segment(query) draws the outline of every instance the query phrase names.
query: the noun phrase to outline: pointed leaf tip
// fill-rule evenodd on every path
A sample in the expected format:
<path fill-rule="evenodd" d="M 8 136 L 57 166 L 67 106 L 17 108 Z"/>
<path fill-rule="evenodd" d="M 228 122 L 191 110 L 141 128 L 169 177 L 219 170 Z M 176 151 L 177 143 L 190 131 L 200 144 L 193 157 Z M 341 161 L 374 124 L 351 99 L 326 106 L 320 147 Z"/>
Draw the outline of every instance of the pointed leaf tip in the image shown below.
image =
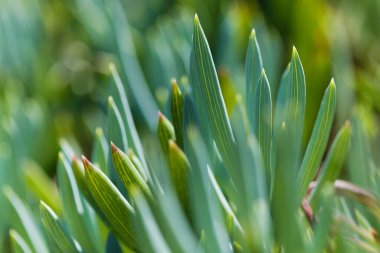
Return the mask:
<path fill-rule="evenodd" d="M 85 170 L 90 169 L 90 162 L 83 154 L 82 156 L 82 160 Z"/>
<path fill-rule="evenodd" d="M 298 52 L 295 46 L 293 45 L 292 51 L 292 55 L 293 57 L 297 57 L 298 56 Z"/>
<path fill-rule="evenodd" d="M 335 90 L 335 86 L 336 87 L 334 78 L 332 78 L 330 82 L 330 84 Z"/>
<path fill-rule="evenodd" d="M 266 79 L 266 73 L 264 67 L 261 72 L 261 76 L 264 78 L 265 77 Z"/>
<path fill-rule="evenodd" d="M 111 147 L 112 153 L 119 151 L 118 150 L 117 146 L 112 142 L 111 143 Z"/>
<path fill-rule="evenodd" d="M 197 13 L 196 13 L 194 17 L 194 23 L 195 25 L 199 25 L 200 21 L 199 23 L 199 19 Z"/>
<path fill-rule="evenodd" d="M 110 62 L 108 66 L 109 68 L 110 72 L 111 70 L 112 75 L 116 70 L 115 64 L 111 62 L 111 64 Z"/>
<path fill-rule="evenodd" d="M 254 39 L 256 36 L 256 32 L 254 28 L 251 30 L 250 37 L 250 39 Z"/>

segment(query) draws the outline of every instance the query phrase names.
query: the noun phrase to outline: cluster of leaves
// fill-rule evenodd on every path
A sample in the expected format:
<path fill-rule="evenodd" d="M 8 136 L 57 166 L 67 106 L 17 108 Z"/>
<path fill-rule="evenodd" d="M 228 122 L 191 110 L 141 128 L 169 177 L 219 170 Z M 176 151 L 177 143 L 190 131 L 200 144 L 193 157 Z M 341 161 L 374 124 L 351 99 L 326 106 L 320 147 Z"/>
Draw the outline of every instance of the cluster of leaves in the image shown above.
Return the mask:
<path fill-rule="evenodd" d="M 156 120 L 157 140 L 148 139 L 144 145 L 137 131 L 124 86 L 114 66 L 110 66 L 113 79 L 108 105 L 107 131 L 97 128 L 91 160 L 83 156 L 81 162 L 77 157 L 81 152 L 62 140 L 57 169 L 58 195 L 51 182 L 35 175 L 29 177 L 30 183 L 40 199 L 40 214 L 45 230 L 41 230 L 29 209 L 11 187 L 4 187 L 5 194 L 13 206 L 22 224 L 20 231 L 12 229 L 10 235 L 14 252 L 224 252 L 377 252 L 380 247 L 376 238 L 380 219 L 380 208 L 376 197 L 364 189 L 342 180 L 337 180 L 349 149 L 352 131 L 357 167 L 350 170 L 359 186 L 364 187 L 370 175 L 374 175 L 370 189 L 374 191 L 379 174 L 374 165 L 363 166 L 372 160 L 362 148 L 368 146 L 358 117 L 352 123 L 345 123 L 335 136 L 323 162 L 332 128 L 336 104 L 336 88 L 333 79 L 325 91 L 309 142 L 303 153 L 302 138 L 306 104 L 306 86 L 302 64 L 295 47 L 288 66 L 282 76 L 276 101 L 272 103 L 271 85 L 266 75 L 255 31 L 250 34 L 246 58 L 246 84 L 244 96 L 237 94 L 232 112 L 229 118 L 207 41 L 197 16 L 194 20 L 194 28 L 189 72 L 190 86 L 179 84 L 174 79 L 168 102 L 168 118 L 159 112 Z M 356 168 L 366 167 L 365 174 Z M 140 99 L 141 107 L 147 101 Z M 154 120 L 148 117 L 147 122 Z"/>

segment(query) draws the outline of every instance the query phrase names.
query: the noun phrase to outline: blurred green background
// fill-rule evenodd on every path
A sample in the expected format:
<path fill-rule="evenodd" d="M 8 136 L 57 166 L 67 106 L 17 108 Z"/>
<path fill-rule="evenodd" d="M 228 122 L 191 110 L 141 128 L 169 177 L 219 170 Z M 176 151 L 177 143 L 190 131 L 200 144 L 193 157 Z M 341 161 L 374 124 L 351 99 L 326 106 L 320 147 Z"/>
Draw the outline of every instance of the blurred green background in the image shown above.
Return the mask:
<path fill-rule="evenodd" d="M 35 166 L 41 167 L 50 177 L 54 178 L 59 143 L 62 138 L 68 139 L 82 149 L 85 154 L 90 154 L 95 128 L 103 125 L 107 110 L 106 104 L 110 79 L 109 63 L 114 63 L 119 70 L 132 103 L 133 112 L 141 133 L 148 136 L 156 129 L 156 110 L 165 111 L 170 79 L 175 78 L 186 87 L 191 44 L 192 20 L 195 12 L 200 17 L 214 57 L 229 112 L 235 100 L 235 92 L 243 92 L 245 52 L 250 30 L 256 28 L 270 85 L 276 87 L 290 57 L 293 44 L 297 48 L 304 67 L 307 85 L 307 108 L 304 141 L 310 135 L 322 95 L 331 78 L 335 78 L 338 95 L 336 119 L 336 129 L 357 112 L 372 142 L 373 150 L 377 152 L 378 126 L 378 114 L 380 107 L 380 1 L 376 0 L 313 0 L 260 0 L 256 1 L 180 0 L 0 0 L 0 188 L 7 184 L 13 185 L 19 195 L 27 199 L 31 197 L 24 186 L 24 169 Z M 2 234 L 9 226 L 6 216 L 8 205 L 1 194 L 0 228 Z M 274 87 L 272 97 L 277 95 Z"/>

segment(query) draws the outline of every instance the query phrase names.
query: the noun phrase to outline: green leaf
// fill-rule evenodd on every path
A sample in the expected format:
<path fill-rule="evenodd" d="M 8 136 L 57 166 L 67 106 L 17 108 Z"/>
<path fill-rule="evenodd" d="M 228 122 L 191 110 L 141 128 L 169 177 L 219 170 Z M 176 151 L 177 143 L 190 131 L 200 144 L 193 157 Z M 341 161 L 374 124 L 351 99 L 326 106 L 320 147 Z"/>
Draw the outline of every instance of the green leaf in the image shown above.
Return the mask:
<path fill-rule="evenodd" d="M 135 101 L 143 118 L 144 118 L 151 131 L 155 131 L 157 124 L 155 118 L 158 108 L 154 98 L 149 89 L 139 62 L 137 58 L 131 33 L 129 24 L 123 7 L 119 1 L 109 1 L 105 4 L 108 4 L 109 15 L 113 29 L 113 33 L 117 47 L 117 49 L 128 85 Z M 118 146 L 122 146 L 117 143 Z"/>
<path fill-rule="evenodd" d="M 92 216 L 88 207 L 83 200 L 80 192 L 72 169 L 68 161 L 64 157 L 63 153 L 59 153 L 57 173 L 58 173 L 58 182 L 60 190 L 60 195 L 63 202 L 63 216 L 73 235 L 79 242 L 85 252 L 100 252 L 101 244 L 100 246 L 99 236 L 96 231 L 94 222 L 91 218 Z"/>
<path fill-rule="evenodd" d="M 277 100 L 275 116 L 275 141 L 277 142 L 278 137 L 277 136 L 284 121 L 291 137 L 294 148 L 294 152 L 291 154 L 294 158 L 296 162 L 296 166 L 294 170 L 298 167 L 300 158 L 302 136 L 304 123 L 306 102 L 306 83 L 302 64 L 297 51 L 295 47 L 293 47 L 291 62 L 283 74 Z"/>
<path fill-rule="evenodd" d="M 252 100 L 249 101 L 253 106 L 248 106 L 248 100 L 247 103 L 247 112 L 251 107 L 253 111 L 251 116 L 254 119 L 251 119 L 253 131 L 260 145 L 262 158 L 263 156 L 264 167 L 267 174 L 273 176 L 274 172 L 271 169 L 271 163 L 270 165 L 271 158 L 272 136 L 272 110 L 271 93 L 269 83 L 265 73 L 264 69 L 263 69 L 257 84 L 253 89 Z"/>
<path fill-rule="evenodd" d="M 160 112 L 158 114 L 158 125 L 157 134 L 161 145 L 162 151 L 163 151 L 166 156 L 168 152 L 168 144 L 169 140 L 175 140 L 175 135 L 174 128 L 171 122 Z"/>
<path fill-rule="evenodd" d="M 190 225 L 184 214 L 181 209 L 181 207 L 176 198 L 173 190 L 168 187 L 164 192 L 156 192 L 155 196 L 155 200 L 158 202 L 153 211 L 159 226 L 160 226 L 162 233 L 172 251 L 173 252 L 177 252 L 190 253 L 195 252 L 199 249 L 198 242 L 198 238 L 196 238 Z"/>
<path fill-rule="evenodd" d="M 204 241 L 202 244 L 207 252 L 231 252 L 230 244 L 227 231 L 226 230 L 223 223 L 222 214 L 218 204 L 216 195 L 208 190 L 211 188 L 207 173 L 208 153 L 206 147 L 200 137 L 198 130 L 195 128 L 190 128 L 187 132 L 187 137 L 189 144 L 188 156 L 192 167 L 191 173 L 190 175 L 192 188 L 191 189 L 192 203 L 195 225 L 198 235 L 204 233 Z"/>
<path fill-rule="evenodd" d="M 108 169 L 108 153 L 109 151 L 106 138 L 105 137 L 102 128 L 96 128 L 95 133 L 95 139 L 92 153 L 91 157 L 95 164 L 97 164 L 102 171 L 107 175 L 109 174 Z"/>
<path fill-rule="evenodd" d="M 250 33 L 249 40 L 246 55 L 246 99 L 247 111 L 250 125 L 253 127 L 255 122 L 255 113 L 256 107 L 253 106 L 256 100 L 257 100 L 257 96 L 254 91 L 259 84 L 259 79 L 261 78 L 263 66 L 262 61 L 260 50 L 256 37 L 256 33 L 254 29 Z"/>
<path fill-rule="evenodd" d="M 128 150 L 128 142 L 125 130 L 125 127 L 123 122 L 119 111 L 112 97 L 109 97 L 108 102 L 108 140 L 114 143 L 120 147 L 124 150 Z M 109 152 L 108 166 L 109 170 L 109 176 L 112 182 L 114 182 L 117 187 L 122 193 L 125 197 L 126 191 L 120 179 L 117 175 L 117 173 L 113 165 L 111 156 L 113 155 Z"/>
<path fill-rule="evenodd" d="M 111 95 L 108 99 L 108 139 L 113 142 L 120 147 L 121 147 L 125 150 L 129 149 L 128 148 L 128 142 L 125 130 L 125 126 L 122 119 L 120 112 L 114 101 Z"/>
<path fill-rule="evenodd" d="M 22 225 L 28 237 L 28 241 L 36 252 L 47 253 L 49 252 L 43 237 L 39 228 L 35 221 L 31 211 L 28 208 L 16 194 L 9 186 L 4 186 L 3 190 L 4 194 L 8 199 L 12 205 L 21 222 Z"/>
<path fill-rule="evenodd" d="M 171 252 L 160 230 L 147 202 L 142 194 L 135 189 L 130 192 L 136 205 L 136 226 L 140 241 L 144 242 L 141 246 L 144 252 L 149 252 L 153 253 L 158 252 L 163 253 L 167 252 Z"/>
<path fill-rule="evenodd" d="M 296 177 L 296 171 L 294 168 L 297 162 L 294 156 L 295 151 L 297 147 L 293 145 L 293 133 L 287 129 L 285 123 L 283 123 L 278 133 L 276 148 L 273 153 L 277 156 L 274 160 L 275 175 L 271 197 L 271 208 L 272 216 L 276 238 L 276 240 L 286 252 L 304 252 L 304 243 L 303 230 L 300 221 L 297 216 L 299 207 L 299 203 L 297 203 L 296 192 L 297 188 L 295 183 Z"/>
<path fill-rule="evenodd" d="M 333 193 L 333 186 L 329 184 L 329 187 L 325 188 L 322 193 L 321 204 L 321 210 L 319 215 L 318 224 L 316 225 L 315 232 L 313 240 L 312 247 L 308 252 L 318 253 L 319 252 L 323 252 L 327 245 L 330 237 L 330 233 L 333 222 L 333 216 L 335 208 L 335 205 Z"/>
<path fill-rule="evenodd" d="M 168 164 L 170 176 L 176 192 L 179 198 L 182 207 L 185 211 L 188 216 L 190 215 L 190 206 L 189 193 L 188 195 L 189 189 L 189 178 L 188 180 L 190 169 L 190 165 L 188 159 L 184 153 L 177 145 L 174 141 L 170 140 L 168 147 Z"/>
<path fill-rule="evenodd" d="M 39 165 L 32 161 L 27 161 L 23 163 L 23 168 L 22 172 L 24 177 L 25 182 L 29 190 L 33 192 L 38 198 L 49 204 L 56 213 L 61 213 L 61 200 L 60 200 L 56 184 L 46 175 L 42 168 L 38 166 Z"/>
<path fill-rule="evenodd" d="M 40 203 L 40 211 L 42 219 L 43 224 L 50 238 L 54 241 L 61 251 L 61 252 L 70 253 L 82 252 L 81 248 L 78 248 L 73 240 L 63 226 L 57 215 L 53 211 L 53 210 L 42 201 Z"/>
<path fill-rule="evenodd" d="M 32 253 L 32 250 L 31 250 L 26 242 L 15 230 L 11 229 L 9 233 L 10 235 L 11 242 L 12 248 L 12 252 L 17 253 Z"/>
<path fill-rule="evenodd" d="M 144 169 L 143 165 L 139 157 L 137 157 L 132 149 L 130 149 L 129 148 L 128 153 L 129 158 L 138 171 L 144 179 L 145 181 L 149 181 L 146 171 L 149 171 L 146 169 Z"/>
<path fill-rule="evenodd" d="M 327 155 L 326 159 L 321 170 L 321 174 L 318 178 L 315 187 L 310 196 L 310 202 L 312 206 L 318 201 L 320 193 L 324 186 L 328 183 L 332 183 L 336 180 L 339 175 L 342 168 L 348 152 L 350 145 L 351 130 L 351 126 L 349 122 L 346 122 L 344 126 L 340 130 L 334 139 L 334 140 Z"/>
<path fill-rule="evenodd" d="M 84 157 L 82 157 L 85 170 L 85 177 L 87 185 L 93 198 L 111 225 L 111 228 L 114 232 L 116 236 L 124 242 L 124 244 L 133 249 L 137 249 L 137 244 L 135 234 L 134 235 L 132 220 L 135 212 L 129 203 L 107 177 L 103 172 L 92 164 Z"/>
<path fill-rule="evenodd" d="M 310 183 L 315 176 L 319 167 L 329 139 L 331 127 L 332 127 L 335 112 L 336 100 L 336 92 L 334 80 L 331 80 L 330 84 L 326 90 L 322 100 L 318 115 L 304 156 L 298 176 L 298 198 L 301 199 L 303 198 L 308 188 Z"/>
<path fill-rule="evenodd" d="M 107 237 L 106 248 L 106 252 L 104 253 L 123 253 L 123 252 L 119 244 L 119 243 L 114 235 L 110 232 Z"/>
<path fill-rule="evenodd" d="M 224 195 L 222 190 L 219 185 L 211 169 L 209 167 L 208 169 L 208 175 L 212 186 L 218 198 L 220 203 L 228 217 L 232 217 L 233 224 L 240 232 L 244 233 L 242 228 L 233 211 L 232 208 Z"/>
<path fill-rule="evenodd" d="M 132 187 L 136 187 L 143 192 L 147 196 L 151 196 L 151 192 L 145 180 L 136 168 L 130 159 L 128 155 L 123 152 L 112 143 L 111 142 L 112 157 L 115 168 L 121 180 L 125 186 L 128 190 Z"/>
<path fill-rule="evenodd" d="M 72 167 L 74 174 L 76 182 L 81 193 L 86 199 L 93 209 L 94 209 L 105 224 L 109 225 L 109 223 L 107 219 L 91 194 L 90 190 L 87 184 L 87 182 L 85 176 L 85 172 L 83 164 L 82 164 L 75 156 L 72 161 Z"/>
<path fill-rule="evenodd" d="M 111 87 L 111 94 L 115 100 L 115 104 L 116 104 L 118 108 L 121 108 L 121 114 L 125 128 L 125 129 L 130 146 L 134 149 L 142 163 L 144 167 L 145 173 L 149 172 L 145 158 L 143 149 L 134 120 L 132 114 L 129 104 L 127 95 L 124 87 L 120 77 L 114 65 L 110 65 L 111 73 L 114 81 Z"/>
<path fill-rule="evenodd" d="M 172 82 L 171 104 L 171 114 L 174 128 L 176 137 L 176 141 L 179 146 L 179 147 L 183 148 L 183 106 L 184 100 L 181 92 L 177 83 L 175 79 L 173 79 Z"/>
<path fill-rule="evenodd" d="M 196 14 L 194 21 L 193 49 L 193 70 L 197 73 L 194 73 L 194 78 L 198 80 L 193 83 L 194 93 L 201 95 L 199 108 L 197 109 L 205 111 L 210 124 L 212 136 L 220 153 L 222 158 L 230 172 L 232 177 L 237 177 L 233 169 L 239 166 L 236 157 L 234 138 L 228 117 L 225 105 L 217 76 L 210 49 L 198 18 Z"/>
<path fill-rule="evenodd" d="M 267 192 L 269 188 L 266 182 L 265 172 L 258 142 L 252 133 L 245 130 L 244 123 L 246 114 L 240 106 L 242 104 L 238 101 L 233 116 L 233 129 L 241 166 L 240 171 L 240 180 L 236 188 L 239 195 L 235 198 L 235 202 L 238 212 L 238 218 L 242 225 L 244 231 L 241 244 L 245 248 L 250 252 L 265 252 L 265 249 L 271 248 L 272 242 L 272 227 L 269 208 L 269 200 Z"/>

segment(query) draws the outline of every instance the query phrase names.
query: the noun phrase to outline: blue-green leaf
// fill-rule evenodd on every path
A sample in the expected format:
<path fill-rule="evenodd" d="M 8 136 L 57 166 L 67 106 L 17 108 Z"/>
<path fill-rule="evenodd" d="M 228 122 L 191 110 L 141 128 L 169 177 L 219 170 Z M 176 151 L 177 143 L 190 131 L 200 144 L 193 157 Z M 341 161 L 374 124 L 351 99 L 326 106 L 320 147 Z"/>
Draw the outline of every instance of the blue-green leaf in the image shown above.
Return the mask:
<path fill-rule="evenodd" d="M 291 62 L 283 74 L 278 95 L 275 116 L 275 141 L 277 141 L 277 136 L 283 122 L 285 123 L 287 130 L 292 137 L 292 144 L 294 147 L 294 151 L 292 155 L 296 161 L 296 165 L 298 167 L 300 158 L 302 136 L 304 123 L 306 102 L 306 85 L 304 73 L 301 61 L 298 54 L 297 50 L 293 47 Z"/>
<path fill-rule="evenodd" d="M 263 69 L 257 84 L 253 89 L 252 97 L 253 101 L 250 101 L 250 105 L 247 109 L 252 108 L 253 112 L 252 119 L 250 119 L 252 123 L 253 131 L 260 145 L 262 158 L 264 163 L 264 168 L 268 175 L 272 176 L 275 174 L 271 170 L 271 163 L 270 165 L 271 158 L 272 136 L 272 108 L 271 93 L 269 83 L 264 70 Z M 248 100 L 247 105 L 248 107 Z"/>
<path fill-rule="evenodd" d="M 12 252 L 17 253 L 32 253 L 32 251 L 27 243 L 22 237 L 22 236 L 18 234 L 15 230 L 11 229 L 9 233 L 11 239 L 12 251 Z"/>
<path fill-rule="evenodd" d="M 133 229 L 132 219 L 135 213 L 132 207 L 115 186 L 101 170 L 97 168 L 84 157 L 82 158 L 85 170 L 85 175 L 86 183 L 93 198 L 111 225 L 111 228 L 117 237 L 123 241 L 125 245 L 133 249 L 137 249 L 137 244 L 135 235 Z"/>
<path fill-rule="evenodd" d="M 73 253 L 82 252 L 79 246 L 75 243 L 73 238 L 71 238 L 69 234 L 61 222 L 58 216 L 54 213 L 52 209 L 43 202 L 41 200 L 40 205 L 40 210 L 42 221 L 47 232 L 49 236 L 56 244 L 59 248 L 61 252 Z"/>
<path fill-rule="evenodd" d="M 99 236 L 96 232 L 95 227 L 94 220 L 91 219 L 92 215 L 89 208 L 83 200 L 80 192 L 72 169 L 69 163 L 61 152 L 58 159 L 58 166 L 57 170 L 58 176 L 58 182 L 60 190 L 60 194 L 63 204 L 63 216 L 68 225 L 73 236 L 78 240 L 84 251 L 89 252 L 100 252 L 101 244 L 100 246 Z"/>
<path fill-rule="evenodd" d="M 147 164 L 145 158 L 143 149 L 134 120 L 132 114 L 126 92 L 120 77 L 114 65 L 111 65 L 110 68 L 113 79 L 113 84 L 111 87 L 111 94 L 113 97 L 118 108 L 120 108 L 121 116 L 122 117 L 130 147 L 133 148 L 136 153 L 140 159 L 147 173 L 149 172 L 147 168 Z"/>
<path fill-rule="evenodd" d="M 254 113 L 256 109 L 253 105 L 254 102 L 257 98 L 254 93 L 254 89 L 258 86 L 260 75 L 261 77 L 263 67 L 260 50 L 256 37 L 256 33 L 254 29 L 250 33 L 246 57 L 246 98 L 247 110 L 249 121 L 252 128 L 254 124 Z"/>
<path fill-rule="evenodd" d="M 157 123 L 155 118 L 158 108 L 154 98 L 149 89 L 142 70 L 137 58 L 131 33 L 126 15 L 119 0 L 115 0 L 113 1 L 108 1 L 109 7 L 109 13 L 113 30 L 113 34 L 115 37 L 118 52 L 127 82 L 134 99 L 143 117 L 152 131 L 156 130 Z"/>
<path fill-rule="evenodd" d="M 333 80 L 332 80 L 327 88 L 323 97 L 317 118 L 314 125 L 313 131 L 308 144 L 301 166 L 298 176 L 298 198 L 301 199 L 303 198 L 307 190 L 312 179 L 315 177 L 327 145 L 328 139 L 329 141 L 330 131 L 332 126 L 335 113 L 336 99 L 336 93 L 335 84 Z"/>
<path fill-rule="evenodd" d="M 310 202 L 313 207 L 313 203 L 317 202 L 321 191 L 327 183 L 333 183 L 337 178 L 342 168 L 350 146 L 351 132 L 351 126 L 349 122 L 346 123 L 340 130 L 334 139 L 326 158 L 323 166 L 321 170 L 321 174 L 318 178 L 314 189 L 311 194 L 310 198 Z"/>
<path fill-rule="evenodd" d="M 202 97 L 197 99 L 199 99 L 201 104 L 199 104 L 196 109 L 205 111 L 210 124 L 211 132 L 212 136 L 221 155 L 232 177 L 236 176 L 234 168 L 238 167 L 238 161 L 236 157 L 234 137 L 232 131 L 220 87 L 215 67 L 212 58 L 211 52 L 208 43 L 197 16 L 195 16 L 194 21 L 193 48 L 193 69 L 196 73 L 194 78 L 198 81 L 193 82 L 194 94 Z"/>
<path fill-rule="evenodd" d="M 9 186 L 5 186 L 3 189 L 5 195 L 8 199 L 12 205 L 22 224 L 28 236 L 29 241 L 36 252 L 47 253 L 49 252 L 47 246 L 39 228 L 35 222 L 34 218 L 31 211 L 28 208 L 16 194 Z"/>
<path fill-rule="evenodd" d="M 136 226 L 138 234 L 140 237 L 140 241 L 143 242 L 141 245 L 143 252 L 149 252 L 153 253 L 158 252 L 167 253 L 171 252 L 166 242 L 166 241 L 161 232 L 149 206 L 144 196 L 135 189 L 135 190 L 130 191 L 136 205 Z"/>

